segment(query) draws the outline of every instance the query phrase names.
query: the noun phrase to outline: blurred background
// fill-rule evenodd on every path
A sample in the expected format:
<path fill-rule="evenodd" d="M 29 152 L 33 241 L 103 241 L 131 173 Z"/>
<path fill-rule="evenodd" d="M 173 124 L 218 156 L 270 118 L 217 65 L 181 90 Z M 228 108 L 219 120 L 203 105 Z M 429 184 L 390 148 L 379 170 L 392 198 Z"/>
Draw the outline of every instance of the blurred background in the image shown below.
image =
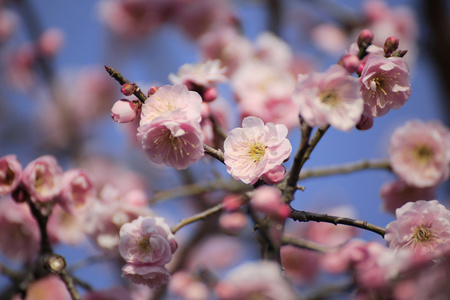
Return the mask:
<path fill-rule="evenodd" d="M 129 80 L 138 84 L 145 93 L 151 86 L 169 84 L 168 75 L 187 63 L 197 63 L 213 58 L 207 50 L 208 41 L 228 33 L 219 29 L 231 27 L 249 43 L 254 43 L 262 32 L 270 31 L 286 42 L 295 57 L 295 71 L 299 72 L 322 71 L 337 62 L 354 41 L 361 29 L 370 28 L 375 36 L 375 43 L 381 46 L 389 35 L 400 37 L 400 49 L 409 51 L 405 57 L 409 64 L 412 95 L 402 108 L 377 119 L 371 130 L 343 132 L 330 128 L 313 153 L 304 168 L 333 165 L 370 159 L 387 158 L 390 136 L 395 129 L 411 119 L 438 120 L 449 126 L 450 58 L 447 53 L 450 46 L 450 5 L 445 1 L 396 1 L 218 0 L 53 1 L 49 0 L 2 0 L 0 6 L 0 155 L 15 154 L 23 165 L 44 154 L 54 154 L 63 168 L 85 167 L 102 175 L 107 164 L 111 180 L 118 184 L 130 181 L 144 189 L 150 199 L 159 192 L 195 182 L 206 183 L 218 178 L 229 179 L 224 166 L 210 159 L 197 163 L 185 172 L 178 172 L 150 163 L 141 152 L 135 140 L 136 124 L 119 124 L 112 121 L 110 110 L 115 101 L 121 98 L 120 87 L 104 70 L 104 64 L 113 67 Z M 298 192 L 292 206 L 296 209 L 330 213 L 334 211 L 384 227 L 395 217 L 381 210 L 380 187 L 396 177 L 386 170 L 368 170 L 351 174 L 308 179 L 299 183 L 306 187 L 304 192 Z M 220 191 L 206 194 L 201 204 L 196 203 L 195 197 L 187 198 L 177 195 L 151 206 L 157 214 L 165 217 L 171 226 L 183 218 L 221 201 L 225 193 Z M 77 276 L 90 283 L 94 289 L 105 289 L 120 282 L 120 272 L 115 264 L 100 263 L 90 265 L 77 271 Z M 224 110 L 227 131 L 240 125 L 241 117 L 229 83 L 219 85 L 218 109 Z M 56 252 L 64 255 L 70 265 L 101 253 L 91 241 L 74 245 L 58 244 Z M 247 251 L 239 260 L 257 259 L 259 254 L 249 226 L 238 236 Z M 180 246 L 202 226 L 197 224 L 183 229 L 177 235 Z M 447 182 L 438 189 L 437 200 L 446 205 L 450 195 L 449 186 Z M 300 132 L 297 128 L 289 128 L 289 138 L 295 150 L 298 144 Z M 357 234 L 365 239 L 385 242 L 373 233 L 361 231 Z M 2 287 L 9 281 L 1 279 Z"/>

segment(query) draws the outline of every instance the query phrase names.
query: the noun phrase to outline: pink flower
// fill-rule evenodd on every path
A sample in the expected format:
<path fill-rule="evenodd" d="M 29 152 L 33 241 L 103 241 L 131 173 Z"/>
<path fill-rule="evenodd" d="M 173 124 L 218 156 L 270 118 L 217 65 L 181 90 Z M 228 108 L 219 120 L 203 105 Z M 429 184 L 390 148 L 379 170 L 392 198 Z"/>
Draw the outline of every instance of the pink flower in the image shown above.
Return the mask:
<path fill-rule="evenodd" d="M 292 150 L 292 146 L 286 137 L 288 132 L 286 125 L 269 123 L 266 126 L 261 119 L 254 117 L 246 117 L 242 123 L 242 128 L 235 128 L 230 132 L 224 142 L 224 160 L 228 171 L 234 179 L 243 181 L 244 183 L 253 184 L 258 180 L 260 176 L 280 164 L 289 157 Z"/>
<path fill-rule="evenodd" d="M 158 117 L 168 118 L 172 116 L 178 116 L 176 117 L 194 121 L 200 123 L 201 119 L 201 113 L 202 99 L 198 93 L 190 91 L 183 85 L 173 85 L 175 86 L 166 85 L 161 87 L 152 95 L 148 98 L 142 106 L 142 109 L 140 122 L 140 126 L 144 126 L 153 121 Z"/>
<path fill-rule="evenodd" d="M 219 220 L 219 224 L 222 229 L 229 234 L 236 235 L 240 233 L 245 227 L 248 224 L 247 215 L 240 211 L 236 211 L 234 212 L 225 212 L 220 215 Z"/>
<path fill-rule="evenodd" d="M 262 175 L 262 178 L 264 182 L 270 185 L 274 185 L 279 183 L 285 178 L 286 172 L 286 168 L 282 165 L 278 165 L 273 168 Z"/>
<path fill-rule="evenodd" d="M 281 266 L 273 262 L 267 261 L 261 261 L 259 262 L 248 262 L 241 265 L 231 272 L 227 278 L 216 285 L 216 292 L 220 300 L 245 300 L 253 297 L 256 299 L 277 299 L 290 300 L 297 299 L 297 297 L 287 282 L 283 277 L 281 273 Z"/>
<path fill-rule="evenodd" d="M 400 248 L 406 248 L 422 255 L 427 255 L 431 257 L 437 257 L 450 248 L 450 213 L 443 205 L 439 204 L 437 200 L 427 201 L 420 200 L 415 202 L 409 202 L 396 210 L 396 216 L 397 220 L 390 223 L 386 226 L 386 232 L 385 237 L 388 247 L 395 249 Z"/>
<path fill-rule="evenodd" d="M 44 299 L 49 300 L 71 300 L 72 298 L 68 291 L 66 286 L 62 280 L 56 275 L 50 275 L 33 282 L 28 286 L 27 291 L 26 300 L 42 300 Z M 18 296 L 11 299 L 13 300 L 20 300 L 25 298 Z"/>
<path fill-rule="evenodd" d="M 0 225 L 2 229 L 0 232 L 0 251 L 7 257 L 12 260 L 19 261 L 29 261 L 37 255 L 39 250 L 40 233 L 39 232 L 38 225 L 31 213 L 28 206 L 24 203 L 19 204 L 8 198 L 0 200 Z"/>
<path fill-rule="evenodd" d="M 173 275 L 169 283 L 168 289 L 172 294 L 180 296 L 185 300 L 205 300 L 210 299 L 210 293 L 208 288 L 206 284 L 188 273 L 184 271 L 179 271 Z"/>
<path fill-rule="evenodd" d="M 424 123 L 418 120 L 414 120 L 395 130 L 391 138 L 390 147 L 390 159 L 392 168 L 397 175 L 408 184 L 417 187 L 428 187 L 435 186 L 444 181 L 449 177 L 450 150 L 450 131 L 441 124 L 437 122 Z"/>
<path fill-rule="evenodd" d="M 120 123 L 127 123 L 131 122 L 136 119 L 136 118 L 140 111 L 141 106 L 141 102 L 139 101 L 130 101 L 126 99 L 122 99 L 115 102 L 111 110 L 111 116 L 114 121 Z"/>
<path fill-rule="evenodd" d="M 91 291 L 87 293 L 83 296 L 82 300 L 133 300 L 133 299 L 130 294 L 130 293 L 125 287 L 121 286 L 116 286 L 118 287 L 113 287 L 106 290 L 92 291 Z"/>
<path fill-rule="evenodd" d="M 91 180 L 89 175 L 82 170 L 78 169 L 72 169 L 64 173 L 62 179 L 62 189 L 59 195 L 58 199 L 58 203 L 68 212 L 75 215 L 85 212 L 92 204 L 94 200 L 95 195 L 95 191 Z"/>
<path fill-rule="evenodd" d="M 169 80 L 174 84 L 180 84 L 188 86 L 191 85 L 207 87 L 223 82 L 227 81 L 227 78 L 224 74 L 226 69 L 220 66 L 220 60 L 216 59 L 217 60 L 210 60 L 202 63 L 194 64 L 185 64 L 181 66 L 178 70 L 177 74 L 169 73 Z"/>
<path fill-rule="evenodd" d="M 317 252 L 312 251 L 308 249 L 301 249 L 290 245 L 282 246 L 280 254 L 281 256 L 281 262 L 285 270 L 285 273 L 288 278 L 298 284 L 304 282 L 312 283 L 317 276 L 320 270 L 318 266 L 320 263 L 321 254 Z"/>
<path fill-rule="evenodd" d="M 373 117 L 379 117 L 384 115 L 392 109 L 399 109 L 408 100 L 411 93 L 411 87 L 409 81 L 409 71 L 406 63 L 401 57 L 392 57 L 388 58 L 381 56 L 373 55 L 366 62 L 359 79 L 360 83 L 360 88 L 364 101 L 370 106 Z"/>
<path fill-rule="evenodd" d="M 288 205 L 282 201 L 282 196 L 280 191 L 278 188 L 271 186 L 260 186 L 254 190 L 254 192 L 251 198 L 251 204 L 256 210 L 261 212 L 264 214 L 285 219 L 289 215 L 290 211 L 289 205 Z"/>
<path fill-rule="evenodd" d="M 53 200 L 60 193 L 61 189 L 62 176 L 63 172 L 56 159 L 53 156 L 47 155 L 38 158 L 28 164 L 23 171 L 22 182 L 33 200 L 43 202 L 48 202 Z"/>
<path fill-rule="evenodd" d="M 202 158 L 204 154 L 203 143 L 204 138 L 199 123 L 183 120 L 174 120 L 170 117 L 164 118 L 160 117 L 153 122 L 143 125 L 138 128 L 138 139 L 142 148 L 152 162 L 159 164 L 164 164 L 179 170 L 187 168 L 192 164 Z"/>
<path fill-rule="evenodd" d="M 85 219 L 84 215 L 79 215 L 75 216 L 62 209 L 60 206 L 53 206 L 51 215 L 50 215 L 47 226 L 47 231 L 51 241 L 53 244 L 58 243 L 63 243 L 71 245 L 76 245 L 84 241 L 86 236 L 84 225 Z"/>
<path fill-rule="evenodd" d="M 173 235 L 170 230 L 169 226 L 165 222 L 163 218 L 155 217 L 140 217 L 129 223 L 127 223 L 122 226 L 120 230 L 120 239 L 119 248 L 121 256 L 129 263 L 150 264 L 156 264 L 161 265 L 169 263 L 172 258 L 172 255 L 177 248 L 177 244 Z"/>
<path fill-rule="evenodd" d="M 391 182 L 385 183 L 381 188 L 380 195 L 383 201 L 382 205 L 382 209 L 395 215 L 395 210 L 403 205 L 408 202 L 413 202 L 419 200 L 432 200 L 436 198 L 436 186 L 420 188 L 406 184 L 404 181 L 398 180 Z"/>
<path fill-rule="evenodd" d="M 335 65 L 331 67 L 324 73 L 314 73 L 307 75 L 299 75 L 298 82 L 293 98 L 300 107 L 300 115 L 309 126 L 324 126 L 329 124 L 338 129 L 347 131 L 353 128 L 360 120 L 363 109 L 363 101 L 359 93 L 357 79 L 349 75 L 343 67 Z"/>
<path fill-rule="evenodd" d="M 154 264 L 144 264 L 126 263 L 122 269 L 122 277 L 136 284 L 140 284 L 148 286 L 150 288 L 158 288 L 168 283 L 170 278 L 170 274 L 167 269 L 163 266 Z"/>
<path fill-rule="evenodd" d="M 0 158 L 0 195 L 6 195 L 12 193 L 19 185 L 21 181 L 22 167 L 20 163 L 17 159 L 15 155 L 7 155 Z"/>

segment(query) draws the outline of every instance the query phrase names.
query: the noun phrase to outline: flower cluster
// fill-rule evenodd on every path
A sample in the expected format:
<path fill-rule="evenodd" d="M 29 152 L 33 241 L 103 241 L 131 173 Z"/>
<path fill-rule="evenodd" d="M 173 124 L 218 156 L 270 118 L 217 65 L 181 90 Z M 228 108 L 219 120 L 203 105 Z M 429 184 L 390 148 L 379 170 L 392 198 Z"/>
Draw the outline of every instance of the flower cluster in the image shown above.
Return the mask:
<path fill-rule="evenodd" d="M 171 261 L 172 255 L 178 247 L 174 237 L 164 219 L 159 217 L 139 217 L 131 222 L 123 225 L 120 230 L 120 237 L 119 250 L 121 255 L 127 263 L 122 269 L 122 276 L 127 279 L 137 284 L 143 284 L 153 288 L 159 287 L 168 283 L 170 275 L 164 265 Z"/>

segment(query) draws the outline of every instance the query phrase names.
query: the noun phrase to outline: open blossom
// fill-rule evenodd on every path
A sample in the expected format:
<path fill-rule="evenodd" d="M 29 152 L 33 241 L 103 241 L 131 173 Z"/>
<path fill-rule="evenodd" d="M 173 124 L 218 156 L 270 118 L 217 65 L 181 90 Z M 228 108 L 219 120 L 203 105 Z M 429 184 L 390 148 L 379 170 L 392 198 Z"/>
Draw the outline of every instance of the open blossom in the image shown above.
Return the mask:
<path fill-rule="evenodd" d="M 126 263 L 122 269 L 122 277 L 136 284 L 140 284 L 148 286 L 150 288 L 158 288 L 168 283 L 170 278 L 170 274 L 168 270 L 164 266 L 160 265 L 152 264 L 144 264 Z"/>
<path fill-rule="evenodd" d="M 230 132 L 224 142 L 224 161 L 228 172 L 235 179 L 240 180 L 248 184 L 254 184 L 259 178 L 263 174 L 281 164 L 284 160 L 288 159 L 292 150 L 292 146 L 286 137 L 288 132 L 286 125 L 269 123 L 265 125 L 261 119 L 254 117 L 246 117 L 242 123 L 242 128 L 235 128 Z"/>
<path fill-rule="evenodd" d="M 369 58 L 366 62 L 359 79 L 360 83 L 360 88 L 364 101 L 370 106 L 373 117 L 379 117 L 384 115 L 392 109 L 399 109 L 409 99 L 411 92 L 411 87 L 409 81 L 409 71 L 406 63 L 401 57 L 393 57 L 387 58 L 382 56 L 374 55 Z"/>
<path fill-rule="evenodd" d="M 177 244 L 173 235 L 170 230 L 169 226 L 165 222 L 163 218 L 157 217 L 140 217 L 129 223 L 127 223 L 122 226 L 120 230 L 120 242 L 119 247 L 120 253 L 125 260 L 130 263 L 153 264 L 163 265 L 169 263 L 173 254 L 177 248 Z"/>
<path fill-rule="evenodd" d="M 283 277 L 281 273 L 281 266 L 273 262 L 265 261 L 259 262 L 249 262 L 241 265 L 231 272 L 227 278 L 216 285 L 216 292 L 220 300 L 235 300 L 258 299 L 280 299 L 289 300 L 298 299 L 287 282 Z"/>
<path fill-rule="evenodd" d="M 87 173 L 82 170 L 78 169 L 67 170 L 63 175 L 62 180 L 62 189 L 59 195 L 58 200 L 59 204 L 68 212 L 72 214 L 76 214 L 84 212 L 90 207 L 93 202 L 95 198 L 95 192 L 92 181 Z"/>
<path fill-rule="evenodd" d="M 406 248 L 411 250 L 416 253 L 432 257 L 436 257 L 450 249 L 450 211 L 448 210 L 436 200 L 428 201 L 420 200 L 416 202 L 408 202 L 400 208 L 396 210 L 396 216 L 397 220 L 390 223 L 386 226 L 386 232 L 385 239 L 389 248 L 397 249 L 398 248 Z"/>
<path fill-rule="evenodd" d="M 20 163 L 17 159 L 15 155 L 7 155 L 0 158 L 0 195 L 5 195 L 9 194 L 15 190 L 18 186 L 20 184 L 22 171 L 22 167 Z"/>
<path fill-rule="evenodd" d="M 298 79 L 298 83 L 293 97 L 299 106 L 300 110 L 300 114 L 307 124 L 311 126 L 324 126 L 329 124 L 338 129 L 346 131 L 352 129 L 360 120 L 364 105 L 358 89 L 358 83 L 357 79 L 349 75 L 343 67 L 337 65 L 330 67 L 325 73 L 314 73 L 307 75 L 300 75 Z"/>
<path fill-rule="evenodd" d="M 144 151 L 149 159 L 156 164 L 164 164 L 179 170 L 186 168 L 198 160 L 204 155 L 203 144 L 204 137 L 199 124 L 195 122 L 182 120 L 175 121 L 170 118 L 159 118 L 154 121 L 138 128 L 138 138 Z"/>
<path fill-rule="evenodd" d="M 25 167 L 22 177 L 22 182 L 33 200 L 44 202 L 52 201 L 60 192 L 63 172 L 57 161 L 53 156 L 45 155 L 34 160 Z"/>
<path fill-rule="evenodd" d="M 391 138 L 390 147 L 390 159 L 393 170 L 400 178 L 410 185 L 418 187 L 429 187 L 437 185 L 446 180 L 449 176 L 450 150 L 450 131 L 440 123 L 436 122 L 423 123 L 421 120 L 414 120 L 408 122 L 403 126 L 395 130 Z"/>
<path fill-rule="evenodd" d="M 169 73 L 169 80 L 174 84 L 182 84 L 187 86 L 194 85 L 198 86 L 207 87 L 218 84 L 218 83 L 227 81 L 227 78 L 224 74 L 226 69 L 220 66 L 220 60 L 216 59 L 217 60 L 209 60 L 205 62 L 196 64 L 185 64 L 181 66 L 178 70 L 177 74 Z"/>
<path fill-rule="evenodd" d="M 173 85 L 175 86 L 166 85 L 161 87 L 152 95 L 148 98 L 142 106 L 140 123 L 140 127 L 153 121 L 158 117 L 169 117 L 175 115 L 178 117 L 183 116 L 184 119 L 194 121 L 200 123 L 201 119 L 201 111 L 202 99 L 198 93 L 190 91 L 183 85 Z"/>

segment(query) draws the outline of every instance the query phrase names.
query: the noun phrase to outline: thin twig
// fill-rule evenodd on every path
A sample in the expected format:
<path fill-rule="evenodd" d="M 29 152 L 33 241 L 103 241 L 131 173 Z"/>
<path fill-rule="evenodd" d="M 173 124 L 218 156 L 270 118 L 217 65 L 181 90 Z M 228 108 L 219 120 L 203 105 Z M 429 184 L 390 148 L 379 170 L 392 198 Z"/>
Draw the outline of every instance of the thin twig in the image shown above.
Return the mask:
<path fill-rule="evenodd" d="M 346 174 L 363 170 L 374 169 L 382 169 L 391 170 L 390 163 L 388 159 L 381 159 L 377 160 L 366 160 L 338 165 L 317 168 L 311 169 L 307 169 L 302 172 L 299 179 L 303 179 L 317 177 L 334 175 L 339 174 Z"/>
<path fill-rule="evenodd" d="M 300 239 L 288 236 L 283 236 L 282 239 L 282 245 L 290 245 L 294 246 L 298 248 L 310 250 L 318 252 L 323 254 L 328 252 L 331 251 L 327 248 L 318 244 L 302 239 Z"/>
<path fill-rule="evenodd" d="M 219 149 L 215 149 L 205 144 L 203 145 L 205 153 L 215 158 L 221 162 L 224 163 L 224 161 L 223 152 Z"/>
<path fill-rule="evenodd" d="M 188 218 L 180 220 L 180 222 L 172 227 L 171 231 L 174 235 L 178 230 L 187 225 L 204 219 L 207 217 L 220 211 L 223 209 L 223 204 L 221 203 L 206 210 L 192 216 Z"/>
<path fill-rule="evenodd" d="M 349 218 L 328 215 L 326 214 L 322 214 L 303 211 L 299 211 L 292 209 L 290 217 L 291 218 L 296 221 L 303 222 L 313 221 L 320 222 L 324 222 L 331 223 L 336 225 L 338 224 L 342 224 L 360 228 L 374 232 L 384 237 L 385 229 L 381 227 L 371 224 L 365 221 L 357 220 Z"/>
<path fill-rule="evenodd" d="M 128 84 L 132 84 L 135 88 L 135 90 L 133 94 L 143 103 L 145 102 L 147 98 L 140 88 L 136 83 L 132 83 L 121 75 L 118 71 L 110 67 L 105 65 L 105 68 L 109 75 L 112 77 L 122 85 L 127 83 Z"/>

